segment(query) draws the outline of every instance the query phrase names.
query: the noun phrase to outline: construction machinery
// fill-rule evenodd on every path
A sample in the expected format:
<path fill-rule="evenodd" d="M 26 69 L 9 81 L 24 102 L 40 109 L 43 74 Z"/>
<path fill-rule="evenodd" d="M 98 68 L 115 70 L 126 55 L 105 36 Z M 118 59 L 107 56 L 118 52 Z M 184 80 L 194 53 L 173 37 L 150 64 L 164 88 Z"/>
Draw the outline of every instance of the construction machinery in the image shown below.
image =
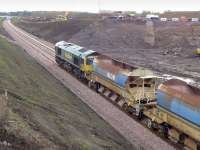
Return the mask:
<path fill-rule="evenodd" d="M 200 55 L 200 48 L 197 48 L 196 53 L 198 55 Z"/>

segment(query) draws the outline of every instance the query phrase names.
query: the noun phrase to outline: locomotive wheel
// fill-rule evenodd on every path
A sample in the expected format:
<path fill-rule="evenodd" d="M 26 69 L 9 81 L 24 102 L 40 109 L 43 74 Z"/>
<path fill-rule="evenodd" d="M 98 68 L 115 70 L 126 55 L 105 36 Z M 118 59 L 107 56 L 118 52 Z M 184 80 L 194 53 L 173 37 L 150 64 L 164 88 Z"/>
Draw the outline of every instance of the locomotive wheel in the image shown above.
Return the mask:
<path fill-rule="evenodd" d="M 128 109 L 128 104 L 126 103 L 124 103 L 122 107 L 123 110 L 127 111 Z"/>

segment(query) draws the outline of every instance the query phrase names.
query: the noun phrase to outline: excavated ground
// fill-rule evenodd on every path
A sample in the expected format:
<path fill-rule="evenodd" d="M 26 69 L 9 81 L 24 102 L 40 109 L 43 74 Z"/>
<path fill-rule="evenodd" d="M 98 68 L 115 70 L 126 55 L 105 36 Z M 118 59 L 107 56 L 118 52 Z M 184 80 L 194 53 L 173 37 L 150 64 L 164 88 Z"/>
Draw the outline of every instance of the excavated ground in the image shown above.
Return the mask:
<path fill-rule="evenodd" d="M 90 26 L 84 31 L 74 35 L 70 40 L 70 42 L 73 42 L 89 48 L 91 48 L 115 58 L 132 64 L 137 66 L 141 66 L 149 68 L 162 73 L 194 78 L 199 80 L 200 74 L 200 70 L 199 66 L 200 62 L 200 58 L 194 54 L 195 49 L 200 46 L 200 37 L 199 39 L 200 31 L 200 25 L 195 25 L 183 23 L 155 23 L 155 45 L 151 46 L 144 42 L 144 38 L 146 33 L 146 26 L 132 23 L 128 23 L 108 21 L 104 21 L 97 24 L 94 24 Z"/>
<path fill-rule="evenodd" d="M 19 21 L 16 23 L 18 26 L 35 35 L 38 35 L 46 40 L 55 42 L 61 40 L 66 40 L 97 51 L 108 55 L 112 57 L 129 63 L 137 66 L 141 66 L 146 67 L 165 74 L 169 74 L 186 77 L 192 78 L 198 81 L 200 80 L 200 58 L 194 54 L 195 49 L 200 46 L 200 23 L 171 22 L 159 22 L 155 23 L 154 27 L 155 38 L 155 42 L 154 46 L 150 46 L 149 44 L 145 43 L 144 39 L 146 34 L 146 25 L 143 23 L 138 24 L 137 22 L 131 21 L 125 21 L 127 22 L 105 19 L 107 20 L 95 20 L 95 19 L 85 26 L 81 25 L 84 19 L 77 18 L 79 19 L 73 19 L 69 22 L 62 23 L 62 26 L 60 22 L 54 23 L 59 29 L 52 28 L 52 24 L 40 23 L 41 24 L 33 23 L 23 23 Z M 68 27 L 71 22 L 75 22 L 77 23 L 75 27 L 73 26 Z M 74 29 L 77 25 L 81 27 L 80 31 L 75 31 Z M 49 28 L 49 33 L 46 33 L 46 30 L 43 30 L 43 27 Z M 70 37 L 66 36 L 69 31 L 71 32 Z M 60 35 L 56 30 L 62 30 Z M 56 34 L 56 37 L 51 35 Z"/>

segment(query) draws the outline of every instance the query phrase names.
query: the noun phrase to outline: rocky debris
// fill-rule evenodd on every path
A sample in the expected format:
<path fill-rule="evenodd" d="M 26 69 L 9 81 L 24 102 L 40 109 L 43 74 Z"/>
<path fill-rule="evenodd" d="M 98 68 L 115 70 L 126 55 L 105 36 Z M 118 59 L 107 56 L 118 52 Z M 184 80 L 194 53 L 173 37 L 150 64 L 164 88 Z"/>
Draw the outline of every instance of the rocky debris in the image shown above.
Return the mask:
<path fill-rule="evenodd" d="M 163 51 L 163 55 L 169 55 L 176 56 L 181 55 L 182 49 L 179 47 L 174 47 L 176 48 L 168 49 L 167 49 Z"/>
<path fill-rule="evenodd" d="M 190 36 L 186 38 L 188 39 L 187 40 L 191 46 L 198 47 L 200 47 L 200 36 Z"/>
<path fill-rule="evenodd" d="M 1 142 L 0 140 L 0 145 L 7 146 L 8 147 L 12 145 L 8 142 L 6 141 Z"/>

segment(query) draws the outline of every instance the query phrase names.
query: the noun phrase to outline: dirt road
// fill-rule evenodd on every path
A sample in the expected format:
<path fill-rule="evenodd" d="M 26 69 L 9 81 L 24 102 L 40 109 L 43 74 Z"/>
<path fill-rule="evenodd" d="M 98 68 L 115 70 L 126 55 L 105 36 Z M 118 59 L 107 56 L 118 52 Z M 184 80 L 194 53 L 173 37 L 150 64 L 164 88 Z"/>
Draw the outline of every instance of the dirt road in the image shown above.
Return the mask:
<path fill-rule="evenodd" d="M 145 128 L 133 120 L 110 103 L 96 93 L 91 90 L 60 68 L 55 64 L 54 59 L 54 50 L 52 44 L 43 41 L 25 32 L 14 26 L 8 21 L 4 22 L 4 26 L 7 32 L 11 34 L 18 44 L 21 46 L 32 56 L 51 73 L 67 87 L 78 96 L 97 113 L 120 133 L 128 140 L 138 149 L 142 149 L 155 150 L 153 149 L 162 150 L 170 150 L 175 149 Z"/>

